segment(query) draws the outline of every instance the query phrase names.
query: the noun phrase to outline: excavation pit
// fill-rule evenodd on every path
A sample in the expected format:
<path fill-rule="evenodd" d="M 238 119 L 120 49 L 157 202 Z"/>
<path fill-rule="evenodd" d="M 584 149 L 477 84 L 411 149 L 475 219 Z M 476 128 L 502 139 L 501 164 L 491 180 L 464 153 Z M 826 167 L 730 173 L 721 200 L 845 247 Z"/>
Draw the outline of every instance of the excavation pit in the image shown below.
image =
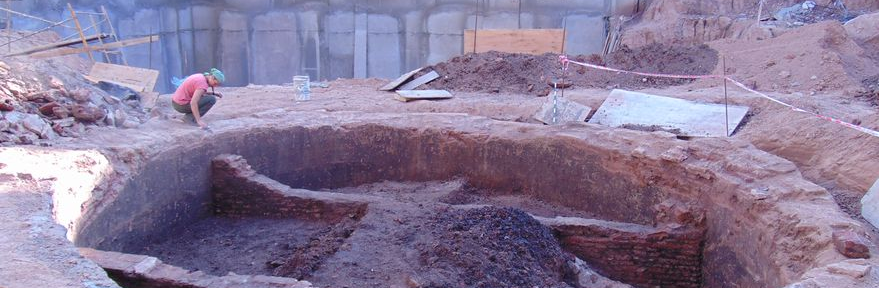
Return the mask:
<path fill-rule="evenodd" d="M 474 227 L 490 227 L 500 213 L 516 220 L 520 214 L 540 225 L 510 230 L 509 237 L 544 227 L 556 244 L 532 251 L 534 263 L 565 263 L 576 255 L 601 275 L 639 287 L 719 287 L 726 283 L 778 287 L 795 281 L 808 269 L 846 259 L 834 249 L 830 237 L 834 230 L 856 228 L 857 224 L 839 212 L 825 190 L 802 179 L 794 165 L 735 140 L 709 139 L 679 140 L 669 134 L 617 130 L 582 124 L 549 128 L 456 115 L 400 115 L 341 113 L 303 113 L 285 124 L 267 125 L 258 119 L 239 126 L 218 127 L 210 137 L 187 135 L 138 145 L 166 148 L 144 157 L 141 165 L 131 165 L 130 179 L 118 181 L 118 193 L 92 204 L 79 223 L 74 243 L 82 247 L 136 254 L 165 241 L 181 227 L 201 226 L 209 215 L 255 221 L 303 221 L 289 227 L 303 231 L 280 258 L 289 259 L 302 246 L 308 259 L 321 259 L 311 272 L 296 275 L 320 286 L 380 287 L 429 284 L 478 287 L 498 285 L 485 275 L 500 275 L 505 285 L 548 284 L 578 286 L 567 264 L 509 269 L 510 265 L 479 264 L 467 269 L 454 269 L 462 257 L 455 253 L 478 256 L 481 249 L 470 251 L 467 243 L 504 243 L 501 239 L 482 238 L 464 233 Z M 226 181 L 213 159 L 225 154 L 237 154 L 250 165 L 236 166 L 235 181 Z M 309 243 L 345 225 L 336 241 L 339 245 L 309 254 Z M 252 260 L 253 266 L 264 271 L 238 271 L 264 275 L 283 265 L 283 261 Z M 534 280 L 508 276 L 535 269 L 549 276 Z M 164 262 L 211 274 L 210 269 L 164 259 L 157 255 Z M 466 214 L 488 208 L 488 218 Z M 468 226 L 444 222 L 459 217 Z M 515 245 L 500 245 L 491 255 Z M 236 272 L 226 266 L 216 272 Z M 814 216 L 814 208 L 828 213 Z M 441 282 L 437 278 L 464 282 Z"/>

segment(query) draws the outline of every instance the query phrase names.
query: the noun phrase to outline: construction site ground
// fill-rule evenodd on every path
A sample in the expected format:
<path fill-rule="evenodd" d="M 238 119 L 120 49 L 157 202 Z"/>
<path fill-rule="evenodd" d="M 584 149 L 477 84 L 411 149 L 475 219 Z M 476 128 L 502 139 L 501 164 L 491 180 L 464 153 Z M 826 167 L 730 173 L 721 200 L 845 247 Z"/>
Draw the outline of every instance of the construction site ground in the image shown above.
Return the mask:
<path fill-rule="evenodd" d="M 224 96 L 203 119 L 209 125 L 227 125 L 239 120 L 262 117 L 267 112 L 299 113 L 305 111 L 341 112 L 348 111 L 391 113 L 439 113 L 481 116 L 495 120 L 531 123 L 536 130 L 545 125 L 532 118 L 552 92 L 597 110 L 612 89 L 626 89 L 706 103 L 726 103 L 750 107 L 748 115 L 731 137 L 749 142 L 755 147 L 795 163 L 805 178 L 827 189 L 842 210 L 873 231 L 867 235 L 874 248 L 879 242 L 879 231 L 860 216 L 860 199 L 879 176 L 879 139 L 807 113 L 798 112 L 719 80 L 674 81 L 573 67 L 564 72 L 557 55 L 527 56 L 490 52 L 478 55 L 466 55 L 431 67 L 441 73 L 441 78 L 427 87 L 450 90 L 455 97 L 447 100 L 402 102 L 395 100 L 394 92 L 378 91 L 389 79 L 343 79 L 326 82 L 327 88 L 314 87 L 308 101 L 296 100 L 296 88 L 284 85 L 256 85 L 218 89 Z M 800 108 L 876 130 L 879 126 L 877 89 L 868 82 L 879 74 L 873 51 L 856 50 L 847 39 L 839 23 L 823 22 L 782 35 L 775 43 L 721 40 L 680 50 L 659 45 L 619 52 L 621 56 L 606 58 L 583 56 L 573 60 L 648 72 L 699 74 L 726 74 L 774 98 Z M 98 285 L 107 279 L 93 273 L 95 265 L 79 256 L 62 242 L 64 230 L 53 223 L 50 190 L 43 179 L 36 179 L 24 174 L 14 175 L 0 174 L 0 186 L 11 193 L 0 193 L 0 220 L 10 219 L 14 221 L 0 221 L 0 231 L 31 231 L 27 233 L 5 233 L 0 236 L 0 257 L 21 264 L 0 270 L 0 279 L 21 279 L 22 283 L 48 287 L 82 286 L 66 282 L 73 278 Z M 170 95 L 161 95 L 150 113 L 131 113 L 134 124 L 121 126 L 89 126 L 73 137 L 61 137 L 39 143 L 49 147 L 84 140 L 114 146 L 123 146 L 130 140 L 118 137 L 117 128 L 132 134 L 162 132 L 176 135 L 211 134 L 186 121 L 170 107 Z M 69 58 L 50 63 L 66 70 L 83 71 L 82 61 Z M 574 87 L 553 92 L 548 82 L 574 81 Z M 385 183 L 369 189 L 393 191 L 399 183 Z M 534 207 L 534 214 L 563 208 L 550 206 Z M 297 229 L 319 230 L 300 223 L 287 223 Z M 210 266 L 181 262 L 181 266 L 191 265 L 197 269 L 210 270 Z M 364 269 L 339 266 L 347 273 L 360 273 Z M 31 276 L 34 271 L 62 271 L 64 275 L 47 273 Z M 200 223 L 204 231 L 223 222 Z M 35 65 L 21 69 L 37 70 L 58 68 Z M 71 72 L 65 82 L 72 83 L 77 76 Z M 293 241 L 305 242 L 307 235 L 300 235 Z M 810 51 L 815 44 L 825 50 Z M 566 125 L 594 125 L 585 123 L 571 123 Z M 174 249 L 185 249 L 177 242 Z M 663 65 L 683 62 L 688 65 Z"/>

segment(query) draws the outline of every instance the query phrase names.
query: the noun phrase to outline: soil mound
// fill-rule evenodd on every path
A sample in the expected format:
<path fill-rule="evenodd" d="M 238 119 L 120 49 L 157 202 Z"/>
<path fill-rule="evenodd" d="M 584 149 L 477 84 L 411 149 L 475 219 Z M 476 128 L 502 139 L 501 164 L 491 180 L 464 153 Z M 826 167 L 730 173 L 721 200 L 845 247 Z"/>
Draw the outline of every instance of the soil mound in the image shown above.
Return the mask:
<path fill-rule="evenodd" d="M 727 73 L 733 75 L 740 81 L 759 90 L 787 92 L 800 91 L 812 92 L 845 90 L 847 95 L 857 95 L 864 92 L 863 82 L 870 77 L 879 74 L 879 66 L 859 45 L 850 39 L 841 24 L 835 21 L 827 21 L 802 27 L 784 34 L 778 37 L 761 41 L 716 41 L 709 45 L 726 55 Z"/>
<path fill-rule="evenodd" d="M 421 269 L 427 269 L 422 275 L 426 287 L 573 287 L 564 281 L 570 275 L 568 263 L 574 260 L 573 256 L 562 251 L 550 230 L 522 211 L 511 208 L 486 207 L 465 211 L 452 211 L 436 214 L 426 226 L 433 227 L 425 230 L 438 234 L 428 238 L 434 241 L 418 241 L 415 246 L 420 254 Z"/>
<path fill-rule="evenodd" d="M 432 66 L 425 71 L 435 70 L 440 74 L 440 78 L 423 87 L 430 89 L 440 89 L 471 92 L 498 92 L 536 94 L 540 96 L 548 95 L 553 82 L 560 82 L 570 83 L 577 87 L 639 89 L 664 87 L 689 83 L 691 80 L 657 78 L 623 74 L 592 69 L 571 65 L 567 72 L 563 73 L 557 54 L 527 55 L 491 51 L 486 53 L 467 54 Z M 625 47 L 604 57 L 597 55 L 582 55 L 570 58 L 576 61 L 609 66 L 609 67 L 642 72 L 701 75 L 712 71 L 717 63 L 717 52 L 707 46 L 672 46 L 653 44 L 641 48 L 631 49 Z"/>

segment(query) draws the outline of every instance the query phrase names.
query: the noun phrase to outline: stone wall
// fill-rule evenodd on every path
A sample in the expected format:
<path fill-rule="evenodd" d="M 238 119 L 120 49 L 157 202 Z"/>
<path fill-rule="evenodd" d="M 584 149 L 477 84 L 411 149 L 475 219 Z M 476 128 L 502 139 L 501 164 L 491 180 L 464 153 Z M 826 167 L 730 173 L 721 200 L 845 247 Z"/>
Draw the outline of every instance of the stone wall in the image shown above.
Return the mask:
<path fill-rule="evenodd" d="M 642 225 L 575 218 L 556 218 L 554 219 L 541 219 L 542 224 L 552 227 L 563 247 L 585 261 L 598 272 L 614 280 L 621 281 L 639 287 L 702 287 L 702 250 L 705 237 L 705 229 L 693 228 L 683 226 L 675 228 L 668 227 L 656 228 Z"/>
<path fill-rule="evenodd" d="M 463 29 L 572 28 L 567 30 L 566 50 L 569 55 L 600 52 L 605 39 L 605 15 L 632 14 L 648 1 L 628 0 L 579 0 L 575 1 L 501 0 L 457 0 L 331 1 L 304 0 L 276 1 L 263 0 L 175 1 L 152 0 L 124 1 L 107 0 L 99 1 L 80 0 L 71 2 L 80 10 L 89 11 L 105 4 L 110 11 L 115 26 L 123 38 L 139 37 L 153 33 L 161 34 L 161 40 L 150 45 L 134 46 L 124 49 L 130 65 L 161 70 L 157 89 L 168 92 L 170 76 L 183 76 L 217 67 L 227 72 L 228 86 L 290 83 L 293 75 L 309 75 L 314 79 L 328 79 L 362 77 L 394 78 L 406 71 L 446 60 L 463 52 Z M 69 17 L 65 3 L 49 0 L 14 2 L 14 9 L 53 19 Z M 14 27 L 37 29 L 43 24 L 16 17 Z M 63 30 L 60 34 L 67 35 L 74 31 Z"/>

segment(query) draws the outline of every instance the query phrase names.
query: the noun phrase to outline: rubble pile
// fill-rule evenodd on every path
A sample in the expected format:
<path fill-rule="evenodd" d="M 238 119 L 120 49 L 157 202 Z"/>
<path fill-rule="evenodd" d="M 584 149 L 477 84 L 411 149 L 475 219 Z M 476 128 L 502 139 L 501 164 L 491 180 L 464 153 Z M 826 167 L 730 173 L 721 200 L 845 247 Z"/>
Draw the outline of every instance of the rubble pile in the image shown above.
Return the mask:
<path fill-rule="evenodd" d="M 6 62 L 0 62 L 0 146 L 19 144 L 49 144 L 48 140 L 53 140 L 59 137 L 79 137 L 92 126 L 106 126 L 132 128 L 143 122 L 145 115 L 137 97 L 120 98 L 110 94 L 86 81 L 72 67 L 66 67 L 62 61 L 39 61 L 19 62 L 13 58 Z"/>

